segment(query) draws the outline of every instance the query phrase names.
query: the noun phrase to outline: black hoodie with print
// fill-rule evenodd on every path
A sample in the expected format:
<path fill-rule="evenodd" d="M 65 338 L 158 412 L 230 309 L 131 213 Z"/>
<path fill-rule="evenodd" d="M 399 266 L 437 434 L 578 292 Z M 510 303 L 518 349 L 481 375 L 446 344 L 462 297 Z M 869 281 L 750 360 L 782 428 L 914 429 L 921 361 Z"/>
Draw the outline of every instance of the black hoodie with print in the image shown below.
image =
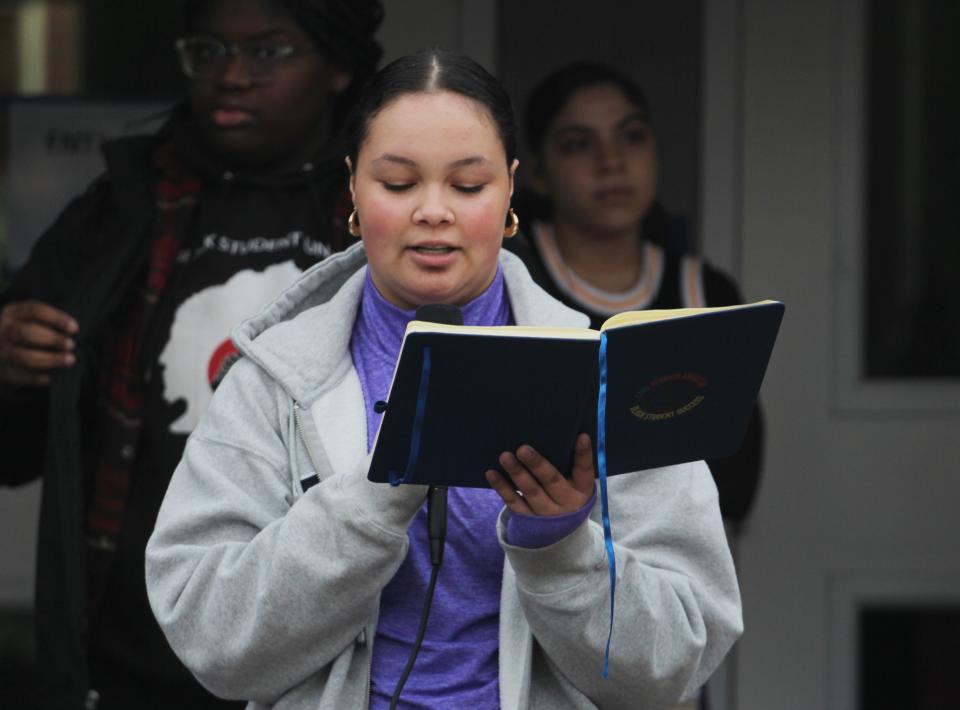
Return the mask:
<path fill-rule="evenodd" d="M 0 398 L 0 445 L 12 452 L 0 480 L 11 485 L 43 475 L 35 606 L 42 708 L 78 708 L 94 691 L 102 697 L 99 707 L 218 707 L 222 704 L 204 691 L 174 656 L 152 615 L 146 597 L 143 554 L 162 499 L 189 434 L 235 353 L 229 339 L 231 327 L 275 297 L 300 271 L 346 245 L 346 171 L 338 150 L 319 154 L 312 160 L 270 172 L 231 172 L 203 153 L 178 112 L 157 135 L 122 138 L 103 147 L 108 169 L 85 194 L 74 200 L 37 244 L 27 264 L 0 298 L 0 305 L 29 298 L 44 301 L 71 314 L 79 323 L 76 366 L 56 376 L 49 390 L 27 390 Z M 154 152 L 172 142 L 177 158 L 200 182 L 199 198 L 183 222 L 179 251 L 167 287 L 152 314 L 142 346 L 143 420 L 116 550 L 111 553 L 96 604 L 87 605 L 86 561 L 92 554 L 83 541 L 83 513 L 97 447 L 94 422 L 101 381 L 104 341 L 145 280 L 147 253 L 157 230 L 157 179 Z"/>

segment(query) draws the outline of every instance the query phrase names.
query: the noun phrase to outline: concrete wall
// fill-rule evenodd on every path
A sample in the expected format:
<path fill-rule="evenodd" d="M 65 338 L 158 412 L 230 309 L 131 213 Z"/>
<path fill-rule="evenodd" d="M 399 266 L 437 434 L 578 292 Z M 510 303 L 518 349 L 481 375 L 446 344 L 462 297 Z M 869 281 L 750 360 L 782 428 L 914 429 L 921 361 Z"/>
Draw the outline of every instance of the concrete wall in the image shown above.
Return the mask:
<path fill-rule="evenodd" d="M 862 85 L 860 45 L 864 23 L 862 3 L 845 0 L 809 0 L 803 3 L 770 3 L 763 0 L 743 0 L 741 44 L 743 89 L 741 166 L 742 280 L 748 295 L 778 298 L 787 303 L 787 317 L 763 391 L 768 418 L 767 469 L 755 512 L 741 545 L 740 564 L 747 632 L 740 646 L 736 688 L 740 709 L 853 710 L 856 706 L 856 611 L 862 603 L 907 604 L 960 603 L 960 529 L 955 510 L 960 494 L 957 384 L 945 384 L 925 407 L 913 407 L 911 393 L 922 384 L 901 383 L 897 393 L 860 379 L 857 363 L 842 355 L 859 334 L 859 310 L 846 305 L 859 297 L 861 172 L 857 145 L 864 139 L 858 97 Z"/>

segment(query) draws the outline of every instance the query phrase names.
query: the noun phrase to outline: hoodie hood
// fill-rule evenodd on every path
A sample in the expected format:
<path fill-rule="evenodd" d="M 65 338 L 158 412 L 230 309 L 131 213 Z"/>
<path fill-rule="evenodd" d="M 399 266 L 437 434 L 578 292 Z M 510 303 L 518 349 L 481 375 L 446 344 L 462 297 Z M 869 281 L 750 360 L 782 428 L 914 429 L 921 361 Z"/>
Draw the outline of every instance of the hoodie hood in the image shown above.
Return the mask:
<path fill-rule="evenodd" d="M 362 293 L 367 259 L 361 242 L 326 259 L 307 270 L 288 288 L 256 315 L 245 320 L 233 331 L 232 338 L 239 351 L 269 373 L 295 401 L 307 405 L 345 376 L 350 367 L 350 358 L 341 356 L 347 352 Z M 511 253 L 501 250 L 500 259 L 512 312 L 517 324 L 575 327 L 588 327 L 588 317 L 560 303 L 535 284 L 520 259 Z"/>

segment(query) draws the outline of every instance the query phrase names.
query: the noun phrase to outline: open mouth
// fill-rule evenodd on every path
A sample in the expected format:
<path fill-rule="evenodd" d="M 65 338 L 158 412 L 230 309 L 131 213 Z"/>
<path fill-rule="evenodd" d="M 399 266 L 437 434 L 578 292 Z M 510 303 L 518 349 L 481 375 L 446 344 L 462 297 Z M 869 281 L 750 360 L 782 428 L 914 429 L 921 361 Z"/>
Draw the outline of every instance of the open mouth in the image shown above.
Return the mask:
<path fill-rule="evenodd" d="M 455 247 L 440 245 L 431 245 L 427 246 L 417 246 L 413 247 L 413 250 L 418 253 L 428 255 L 443 255 L 455 251 Z"/>

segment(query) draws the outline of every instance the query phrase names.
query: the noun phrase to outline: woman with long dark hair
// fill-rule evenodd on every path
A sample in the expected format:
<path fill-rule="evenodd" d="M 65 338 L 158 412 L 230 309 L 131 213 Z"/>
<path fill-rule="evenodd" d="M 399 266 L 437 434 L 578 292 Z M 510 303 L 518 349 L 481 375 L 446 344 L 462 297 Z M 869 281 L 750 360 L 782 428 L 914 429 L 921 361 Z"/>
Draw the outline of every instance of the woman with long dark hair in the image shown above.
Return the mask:
<path fill-rule="evenodd" d="M 659 153 L 650 105 L 642 89 L 622 71 L 602 63 L 578 62 L 561 67 L 540 81 L 527 97 L 523 131 L 531 159 L 528 171 L 532 188 L 518 207 L 525 221 L 520 236 L 506 245 L 523 258 L 535 280 L 555 298 L 589 315 L 594 329 L 615 313 L 632 310 L 721 306 L 743 303 L 734 280 L 686 249 L 658 197 Z M 717 484 L 724 519 L 736 525 L 742 522 L 752 506 L 760 477 L 763 438 L 761 414 L 756 409 L 740 452 L 733 456 L 708 462 Z"/>

